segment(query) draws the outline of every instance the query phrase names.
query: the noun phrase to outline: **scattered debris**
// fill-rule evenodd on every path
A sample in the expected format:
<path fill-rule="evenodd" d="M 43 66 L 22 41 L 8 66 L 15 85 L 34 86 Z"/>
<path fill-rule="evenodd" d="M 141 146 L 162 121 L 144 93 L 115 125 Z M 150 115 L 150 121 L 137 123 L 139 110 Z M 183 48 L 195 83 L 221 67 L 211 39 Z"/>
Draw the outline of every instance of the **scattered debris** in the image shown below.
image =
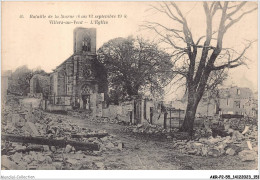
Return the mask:
<path fill-rule="evenodd" d="M 202 156 L 208 156 L 217 157 L 225 155 L 233 156 L 237 154 L 238 154 L 242 161 L 245 161 L 254 160 L 253 156 L 256 157 L 256 151 L 252 150 L 254 146 L 255 150 L 258 145 L 257 134 L 256 127 L 255 127 L 248 130 L 248 135 L 244 135 L 238 131 L 234 130 L 231 136 L 222 137 L 218 136 L 214 138 L 211 136 L 207 138 L 201 138 L 196 140 L 186 141 L 178 141 L 174 144 L 173 148 L 181 151 L 188 154 Z M 253 141 L 252 143 L 250 142 Z"/>
<path fill-rule="evenodd" d="M 255 151 L 249 150 L 244 150 L 240 152 L 238 153 L 240 154 L 238 154 L 240 158 L 243 162 L 246 161 L 254 161 L 257 157 L 257 153 Z"/>
<path fill-rule="evenodd" d="M 89 162 L 87 156 L 100 156 L 107 151 L 123 151 L 125 147 L 124 143 L 118 141 L 114 135 L 109 134 L 105 131 L 97 131 L 81 127 L 71 121 L 68 116 L 47 113 L 37 109 L 31 109 L 31 106 L 19 105 L 19 101 L 9 101 L 9 104 L 18 103 L 18 105 L 8 106 L 4 107 L 2 115 L 2 165 L 2 169 L 11 169 L 13 170 L 26 169 L 30 170 L 35 169 L 55 169 L 59 170 L 66 169 L 107 169 L 106 165 L 101 162 Z M 206 125 L 195 128 L 194 134 L 191 139 L 187 133 L 183 132 L 178 132 L 177 128 L 166 130 L 163 127 L 146 123 L 144 124 L 132 125 L 118 120 L 114 120 L 107 118 L 93 118 L 84 113 L 77 112 L 73 115 L 82 115 L 81 118 L 88 118 L 93 123 L 115 123 L 127 125 L 123 129 L 123 131 L 150 136 L 158 136 L 163 137 L 168 141 L 174 142 L 172 148 L 184 154 L 215 157 L 224 156 L 235 156 L 239 157 L 241 161 L 253 161 L 257 159 L 258 147 L 258 130 L 256 125 L 252 123 L 243 123 L 243 119 L 238 120 L 232 119 L 224 121 L 223 126 L 211 124 L 207 121 Z M 137 144 L 134 149 L 141 149 Z"/>
<path fill-rule="evenodd" d="M 10 100 L 8 105 L 4 106 L 2 116 L 2 144 L 1 148 L 2 154 L 2 169 L 19 170 L 32 170 L 37 169 L 42 170 L 83 169 L 106 169 L 105 165 L 101 163 L 82 163 L 83 161 L 87 162 L 86 156 L 101 156 L 104 151 L 123 150 L 123 143 L 118 141 L 113 135 L 109 135 L 106 131 L 97 131 L 80 127 L 70 121 L 68 116 L 47 113 L 37 109 L 32 109 L 32 106 L 24 104 L 20 104 L 20 101 L 12 101 Z"/>

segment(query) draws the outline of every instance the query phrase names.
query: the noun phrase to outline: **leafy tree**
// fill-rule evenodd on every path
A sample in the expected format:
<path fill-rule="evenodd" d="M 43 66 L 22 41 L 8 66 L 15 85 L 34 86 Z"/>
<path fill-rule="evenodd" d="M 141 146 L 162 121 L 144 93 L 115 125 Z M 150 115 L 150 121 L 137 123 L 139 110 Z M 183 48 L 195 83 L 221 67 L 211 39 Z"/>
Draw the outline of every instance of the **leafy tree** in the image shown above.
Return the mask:
<path fill-rule="evenodd" d="M 11 93 L 23 95 L 27 95 L 30 91 L 30 81 L 33 76 L 33 75 L 37 74 L 46 75 L 48 74 L 43 70 L 39 68 L 38 68 L 34 70 L 29 69 L 26 65 L 18 67 L 12 74 L 12 77 L 10 82 L 9 85 L 8 91 Z"/>
<path fill-rule="evenodd" d="M 16 93 L 22 95 L 27 95 L 30 91 L 30 80 L 33 75 L 33 71 L 29 69 L 28 68 L 28 67 L 24 65 L 25 66 L 18 67 L 12 74 L 12 78 L 10 82 L 8 90 L 12 93 Z"/>
<path fill-rule="evenodd" d="M 185 79 L 185 83 L 187 88 L 188 99 L 185 117 L 181 130 L 192 134 L 194 121 L 197 108 L 198 105 L 210 80 L 209 78 L 211 74 L 215 72 L 237 67 L 244 64 L 245 57 L 244 55 L 253 42 L 246 44 L 244 49 L 240 52 L 230 47 L 224 47 L 223 45 L 224 37 L 233 25 L 239 22 L 243 17 L 257 9 L 257 3 L 255 7 L 250 6 L 246 6 L 246 2 L 226 2 L 202 2 L 205 17 L 201 17 L 201 12 L 198 16 L 196 25 L 201 26 L 206 23 L 205 32 L 203 35 L 195 39 L 197 35 L 190 27 L 190 22 L 179 6 L 173 2 L 163 2 L 158 4 L 158 6 L 153 6 L 152 9 L 162 14 L 172 22 L 164 25 L 165 21 L 155 22 L 147 22 L 144 26 L 150 30 L 156 32 L 163 42 L 167 44 L 173 51 L 174 57 L 174 73 L 180 77 Z"/>
<path fill-rule="evenodd" d="M 108 78 L 109 86 L 113 91 L 114 97 L 117 93 L 117 99 L 123 99 L 127 95 L 131 97 L 144 93 L 149 92 L 154 96 L 158 95 L 163 95 L 163 89 L 172 79 L 173 74 L 172 69 L 173 66 L 171 60 L 171 56 L 167 53 L 159 49 L 157 45 L 141 38 L 127 37 L 129 38 L 116 38 L 111 40 L 103 45 L 98 51 L 98 60 L 105 65 L 108 73 Z"/>

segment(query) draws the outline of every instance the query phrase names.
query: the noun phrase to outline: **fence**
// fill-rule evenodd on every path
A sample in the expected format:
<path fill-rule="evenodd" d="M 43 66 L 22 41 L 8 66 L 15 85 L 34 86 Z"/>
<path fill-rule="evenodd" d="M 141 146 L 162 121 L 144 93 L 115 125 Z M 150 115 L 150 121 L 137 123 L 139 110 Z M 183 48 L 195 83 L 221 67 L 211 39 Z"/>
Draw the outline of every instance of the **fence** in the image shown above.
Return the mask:
<path fill-rule="evenodd" d="M 170 108 L 166 108 L 166 110 L 164 114 L 164 129 L 167 129 L 168 126 L 171 132 L 172 128 L 180 128 L 183 122 L 184 116 L 185 111 L 180 109 Z"/>

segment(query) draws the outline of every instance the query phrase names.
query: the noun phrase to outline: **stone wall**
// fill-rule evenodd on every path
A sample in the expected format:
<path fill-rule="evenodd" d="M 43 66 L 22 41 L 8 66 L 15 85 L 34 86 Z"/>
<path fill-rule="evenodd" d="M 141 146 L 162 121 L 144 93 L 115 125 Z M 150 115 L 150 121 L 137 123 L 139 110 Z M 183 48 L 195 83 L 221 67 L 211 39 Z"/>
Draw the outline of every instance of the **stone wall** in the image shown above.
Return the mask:
<path fill-rule="evenodd" d="M 49 104 L 47 105 L 45 110 L 52 112 L 55 111 L 63 111 L 72 110 L 72 106 L 58 105 Z"/>

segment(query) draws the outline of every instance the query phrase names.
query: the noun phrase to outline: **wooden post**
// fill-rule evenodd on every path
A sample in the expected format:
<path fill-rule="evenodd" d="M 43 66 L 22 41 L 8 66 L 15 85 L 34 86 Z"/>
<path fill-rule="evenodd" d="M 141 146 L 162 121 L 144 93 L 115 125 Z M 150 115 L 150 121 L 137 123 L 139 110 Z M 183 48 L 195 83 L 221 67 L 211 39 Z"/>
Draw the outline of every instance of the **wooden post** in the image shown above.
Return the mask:
<path fill-rule="evenodd" d="M 180 116 L 180 107 L 179 110 L 179 129 L 181 125 L 180 124 L 181 119 Z"/>
<path fill-rule="evenodd" d="M 150 107 L 150 123 L 153 124 L 153 109 L 154 108 Z"/>
<path fill-rule="evenodd" d="M 171 112 L 172 109 L 170 107 L 170 133 L 171 131 L 171 123 L 172 119 Z"/>
<path fill-rule="evenodd" d="M 130 111 L 130 123 L 132 124 L 133 123 L 132 120 L 132 115 L 133 111 Z"/>
<path fill-rule="evenodd" d="M 144 121 L 144 112 L 145 114 L 144 109 L 144 101 L 141 97 L 140 104 L 140 123 L 143 123 Z"/>
<path fill-rule="evenodd" d="M 164 112 L 164 129 L 166 129 L 166 124 L 167 116 L 167 112 Z"/>
<path fill-rule="evenodd" d="M 45 101 L 45 109 L 44 110 L 48 109 L 47 108 L 47 99 L 43 101 Z"/>
<path fill-rule="evenodd" d="M 136 121 L 137 112 L 136 107 L 136 100 L 135 99 L 133 100 L 134 106 L 134 118 L 133 116 L 134 122 L 132 123 L 137 124 Z"/>

